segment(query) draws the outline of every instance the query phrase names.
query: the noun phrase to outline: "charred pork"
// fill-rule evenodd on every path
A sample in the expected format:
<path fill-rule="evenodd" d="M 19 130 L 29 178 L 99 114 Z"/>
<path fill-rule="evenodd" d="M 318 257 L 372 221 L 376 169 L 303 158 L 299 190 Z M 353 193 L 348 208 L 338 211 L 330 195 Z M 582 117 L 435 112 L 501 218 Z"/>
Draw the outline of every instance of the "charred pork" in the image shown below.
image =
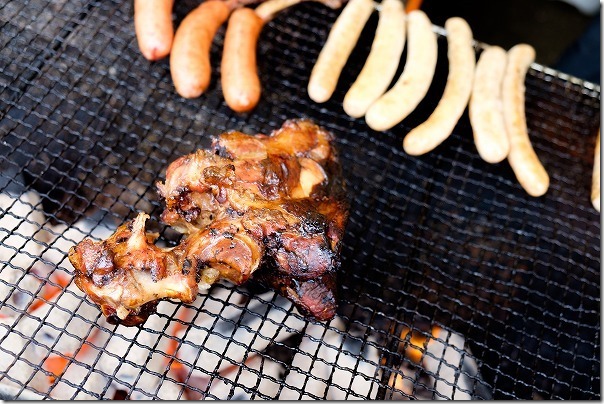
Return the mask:
<path fill-rule="evenodd" d="M 161 217 L 164 222 L 184 234 L 180 244 L 172 248 L 159 248 L 154 243 L 158 235 L 145 232 L 146 214 L 142 213 L 131 221 L 119 227 L 111 237 L 102 241 L 84 240 L 70 250 L 69 257 L 75 269 L 76 283 L 101 309 L 110 321 L 127 325 L 141 324 L 153 312 L 159 300 L 167 298 L 190 302 L 196 298 L 199 288 L 208 288 L 219 279 L 224 278 L 236 284 L 242 284 L 253 276 L 291 300 L 302 313 L 320 320 L 327 320 L 334 316 L 337 305 L 336 273 L 340 265 L 340 247 L 348 212 L 340 169 L 331 134 L 308 120 L 290 120 L 270 135 L 248 135 L 238 132 L 225 133 L 216 138 L 209 150 L 200 150 L 179 158 L 168 167 L 165 181 L 156 185 L 166 205 Z"/>

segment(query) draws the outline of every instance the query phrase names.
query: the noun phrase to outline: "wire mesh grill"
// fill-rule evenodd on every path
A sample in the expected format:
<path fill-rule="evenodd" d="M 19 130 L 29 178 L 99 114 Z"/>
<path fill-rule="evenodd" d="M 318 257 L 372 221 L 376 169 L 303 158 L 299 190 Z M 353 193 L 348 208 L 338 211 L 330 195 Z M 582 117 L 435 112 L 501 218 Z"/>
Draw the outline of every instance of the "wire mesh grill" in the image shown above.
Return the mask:
<path fill-rule="evenodd" d="M 589 198 L 595 135 L 600 123 L 600 88 L 534 65 L 527 78 L 527 119 L 534 148 L 551 176 L 551 188 L 543 198 L 531 198 L 522 191 L 507 163 L 488 165 L 477 156 L 467 115 L 462 118 L 449 140 L 425 157 L 409 157 L 402 150 L 403 135 L 426 118 L 437 103 L 446 78 L 446 40 L 440 37 L 437 73 L 427 97 L 403 123 L 385 133 L 372 132 L 362 120 L 352 120 L 342 112 L 341 101 L 368 54 L 377 19 L 374 15 L 345 69 L 332 101 L 319 105 L 310 102 L 305 91 L 312 66 L 338 12 L 316 4 L 302 4 L 282 13 L 261 32 L 258 67 L 265 94 L 255 111 L 245 116 L 232 113 L 222 101 L 218 69 L 224 31 L 220 31 L 212 49 L 213 85 L 199 100 L 183 100 L 174 93 L 167 62 L 149 63 L 139 53 L 134 36 L 131 1 L 16 1 L 0 4 L 0 207 L 0 389 L 7 398 L 170 398 L 287 399 L 513 398 L 600 399 L 600 224 Z M 165 301 L 144 326 L 131 328 L 109 325 L 72 282 L 66 249 L 86 236 L 101 238 L 138 211 L 149 211 L 164 244 L 176 243 L 178 234 L 156 221 L 162 208 L 154 186 L 172 160 L 207 144 L 209 137 L 234 128 L 249 133 L 268 132 L 293 117 L 309 117 L 335 133 L 351 200 L 351 214 L 344 242 L 338 317 L 327 324 L 305 320 L 287 301 L 253 282 L 241 288 L 219 283 L 190 305 Z M 175 13 L 178 23 L 197 2 L 177 2 Z"/>

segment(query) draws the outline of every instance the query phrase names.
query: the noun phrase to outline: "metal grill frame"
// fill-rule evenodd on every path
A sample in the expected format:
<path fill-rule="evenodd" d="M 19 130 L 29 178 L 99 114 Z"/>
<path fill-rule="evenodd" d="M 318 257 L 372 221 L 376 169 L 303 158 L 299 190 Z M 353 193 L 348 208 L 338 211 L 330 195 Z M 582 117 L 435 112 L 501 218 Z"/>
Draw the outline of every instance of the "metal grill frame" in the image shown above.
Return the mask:
<path fill-rule="evenodd" d="M 150 64 L 138 52 L 133 30 L 131 2 L 72 1 L 34 2 L 22 0 L 0 5 L 0 136 L 0 193 L 13 192 L 18 195 L 12 206 L 29 205 L 25 218 L 7 211 L 18 223 L 12 228 L 0 227 L 0 246 L 15 252 L 0 263 L 22 273 L 14 283 L 0 279 L 0 285 L 13 289 L 0 306 L 17 314 L 11 322 L 0 324 L 0 352 L 14 358 L 7 371 L 0 371 L 0 384 L 9 398 L 49 398 L 59 384 L 96 398 L 109 398 L 110 389 L 122 389 L 126 397 L 161 398 L 161 389 L 172 384 L 180 388 L 178 398 L 192 397 L 280 399 L 287 389 L 302 398 L 321 399 L 333 394 L 349 398 L 444 398 L 435 383 L 447 383 L 439 373 L 416 364 L 403 352 L 418 349 L 444 369 L 453 366 L 424 346 L 415 346 L 406 328 L 478 365 L 480 375 L 463 368 L 452 370 L 473 382 L 469 388 L 453 383 L 454 393 L 479 398 L 599 399 L 600 223 L 589 199 L 594 135 L 600 123 L 600 87 L 533 63 L 527 79 L 527 119 L 534 148 L 551 175 L 551 188 L 542 199 L 526 196 L 507 164 L 489 165 L 479 160 L 465 115 L 450 138 L 429 155 L 415 158 L 405 155 L 400 144 L 405 133 L 426 118 L 438 100 L 446 78 L 446 32 L 439 27 L 439 59 L 436 77 L 427 97 L 403 123 L 384 133 L 372 132 L 362 121 L 348 118 L 340 107 L 344 94 L 360 70 L 369 49 L 377 16 L 373 16 L 343 73 L 333 98 L 320 106 L 309 101 L 305 91 L 311 67 L 338 12 L 304 3 L 278 16 L 262 31 L 259 48 L 259 68 L 264 94 L 256 110 L 244 116 L 231 112 L 222 101 L 218 64 L 225 31 L 220 32 L 212 48 L 213 77 L 207 94 L 196 100 L 182 100 L 173 91 L 167 61 Z M 293 117 L 308 117 L 335 133 L 353 206 L 344 243 L 340 309 L 337 319 L 328 323 L 311 322 L 253 282 L 241 288 L 221 283 L 191 305 L 168 302 L 157 316 L 158 327 L 142 326 L 133 331 L 104 323 L 96 307 L 70 286 L 60 285 L 52 276 L 61 273 L 71 277 L 71 267 L 60 249 L 84 236 L 95 237 L 143 210 L 156 219 L 163 208 L 153 188 L 170 161 L 208 143 L 209 136 L 235 129 L 250 133 L 268 132 Z M 190 361 L 191 372 L 180 381 L 167 367 L 184 360 L 164 352 L 162 346 L 171 341 L 238 368 L 233 378 Z M 206 341 L 222 336 L 227 345 L 222 351 L 169 334 L 176 323 L 186 326 L 186 333 L 205 332 Z M 279 378 L 229 358 L 229 349 L 235 345 L 246 351 L 243 356 L 260 358 L 261 370 L 275 362 L 285 373 Z M 71 382 L 68 373 L 53 375 L 42 364 L 54 355 L 86 373 L 81 383 Z M 167 362 L 165 372 L 155 372 L 126 358 L 140 348 Z M 61 292 L 45 304 L 49 312 L 39 319 L 28 311 L 48 284 Z M 269 341 L 263 351 L 237 342 L 236 333 L 251 333 L 254 341 Z M 17 247 L 7 244 L 27 223 L 38 228 Z M 168 245 L 177 241 L 178 235 L 158 222 L 150 223 Z M 411 394 L 393 387 L 389 380 L 396 375 L 414 385 Z M 83 383 L 97 376 L 108 380 L 102 391 L 89 391 Z M 178 23 L 197 2 L 181 1 L 174 10 Z M 71 337 L 80 343 L 71 356 L 56 348 Z M 149 373 L 161 381 L 153 392 L 139 385 Z M 32 387 L 37 378 L 56 377 L 45 392 Z M 25 308 L 16 307 L 8 301 L 17 292 L 30 299 Z M 139 371 L 134 381 L 118 380 L 128 365 Z M 83 349 L 97 353 L 90 364 L 73 357 Z M 122 339 L 128 346 L 123 358 L 113 351 L 111 343 Z M 212 383 L 232 386 L 225 397 L 212 394 Z M 113 373 L 99 369 L 101 360 L 119 361 Z M 41 283 L 33 292 L 19 285 L 33 276 Z M 259 387 L 264 382 L 278 385 L 277 396 L 267 394 Z M 29 349 L 45 352 L 36 362 L 24 358 Z M 290 373 L 305 380 L 300 387 L 284 382 Z M 33 371 L 24 381 L 14 372 L 19 365 Z M 17 267 L 12 261 L 24 255 L 32 261 L 28 267 Z M 5 346 L 16 338 L 25 342 L 17 353 Z M 209 379 L 207 388 L 196 387 L 192 380 L 200 375 Z M 256 386 L 246 386 L 242 373 L 256 374 Z M 353 380 L 367 380 L 367 391 L 354 391 Z M 35 191 L 42 199 L 34 203 L 23 197 L 25 191 Z M 49 321 L 59 312 L 67 315 L 64 326 Z M 26 218 L 38 210 L 46 215 L 41 223 Z M 45 276 L 29 271 L 38 265 L 51 268 Z M 28 242 L 38 245 L 40 257 L 26 251 Z M 18 325 L 33 322 L 32 334 L 24 334 Z M 293 364 L 295 357 L 311 361 L 306 369 Z M 455 334 L 465 337 L 463 349 L 452 343 Z M 302 339 L 317 349 L 312 353 L 300 348 Z M 329 374 L 325 380 L 313 372 L 323 366 Z M 327 386 L 321 394 L 311 391 L 314 383 Z M 339 374 L 358 378 L 339 385 Z M 179 319 L 181 312 L 196 313 L 193 320 Z M 75 312 L 64 307 L 70 298 L 77 302 Z M 245 325 L 260 317 L 259 330 Z M 441 337 L 430 334 L 435 326 L 444 331 Z M 49 242 L 35 239 L 50 230 Z M 321 356 L 335 354 L 333 365 Z M 82 336 L 69 328 L 86 327 Z M 377 352 L 377 358 L 364 357 L 369 350 Z M 86 338 L 102 335 L 99 343 Z M 263 329 L 277 326 L 275 334 Z M 411 377 L 400 369 L 412 369 Z"/>

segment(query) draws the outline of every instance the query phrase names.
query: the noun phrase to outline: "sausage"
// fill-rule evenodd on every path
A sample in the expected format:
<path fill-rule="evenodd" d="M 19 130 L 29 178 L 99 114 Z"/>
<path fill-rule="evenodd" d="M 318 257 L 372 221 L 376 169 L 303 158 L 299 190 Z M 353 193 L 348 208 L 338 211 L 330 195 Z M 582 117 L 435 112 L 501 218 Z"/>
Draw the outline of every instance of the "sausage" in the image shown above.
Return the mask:
<path fill-rule="evenodd" d="M 598 131 L 594 153 L 594 161 L 592 179 L 592 183 L 591 200 L 594 207 L 600 213 L 600 131 Z"/>
<path fill-rule="evenodd" d="M 256 45 L 261 30 L 265 21 L 257 15 L 255 11 L 249 8 L 241 8 L 234 11 L 229 21 L 225 36 L 221 68 L 223 95 L 228 106 L 236 112 L 246 112 L 254 108 L 258 103 L 261 93 L 261 86 L 257 71 L 256 56 Z"/>
<path fill-rule="evenodd" d="M 374 9 L 373 0 L 351 0 L 344 8 L 332 27 L 325 44 L 319 55 L 311 73 L 308 86 L 308 93 L 310 98 L 317 103 L 322 103 L 328 100 L 334 91 L 343 68 L 357 42 L 362 30 Z"/>
<path fill-rule="evenodd" d="M 172 18 L 172 9 L 174 0 L 134 0 L 134 21 L 135 31 L 139 48 L 144 57 L 151 61 L 156 61 L 168 55 L 171 50 L 174 34 Z"/>
<path fill-rule="evenodd" d="M 509 143 L 504 121 L 501 94 L 501 88 L 507 60 L 507 53 L 503 48 L 496 46 L 490 46 L 483 51 L 477 63 L 474 80 L 472 93 L 469 104 L 469 116 L 473 132 L 474 139 L 477 150 L 482 159 L 490 163 L 498 163 L 506 158 L 509 152 Z"/>
<path fill-rule="evenodd" d="M 528 135 L 525 112 L 525 88 L 524 83 L 527 71 L 535 57 L 535 51 L 533 47 L 527 44 L 517 44 L 508 51 L 508 59 L 502 85 L 502 94 L 504 118 L 510 146 L 508 160 L 519 182 L 530 196 L 541 196 L 546 192 L 549 186 L 549 176 L 534 151 Z"/>
<path fill-rule="evenodd" d="M 254 13 L 259 17 L 260 21 L 247 11 L 242 13 L 237 13 L 237 21 L 231 18 L 227 31 L 227 35 L 230 39 L 224 43 L 222 66 L 223 77 L 222 81 L 223 93 L 228 106 L 236 112 L 246 112 L 254 108 L 259 101 L 261 93 L 261 85 L 257 70 L 256 56 L 257 41 L 263 26 L 274 17 L 277 13 L 302 1 L 303 0 L 267 0 L 254 9 Z M 252 35 L 247 35 L 249 29 Z"/>
<path fill-rule="evenodd" d="M 254 10 L 258 16 L 262 18 L 266 24 L 279 12 L 287 8 L 307 0 L 260 0 L 261 2 Z M 341 7 L 344 0 L 313 0 L 333 9 Z M 258 0 L 247 0 L 252 2 Z M 240 4 L 245 2 L 240 1 Z"/>
<path fill-rule="evenodd" d="M 256 13 L 265 23 L 269 21 L 279 12 L 287 8 L 297 4 L 303 0 L 267 0 L 257 6 L 254 10 Z"/>
<path fill-rule="evenodd" d="M 467 106 L 471 94 L 475 65 L 475 51 L 473 47 L 472 31 L 464 19 L 457 17 L 451 17 L 444 23 L 447 31 L 449 71 L 443 95 L 436 108 L 426 121 L 409 132 L 405 138 L 403 144 L 404 150 L 411 155 L 421 155 L 432 150 L 450 136 L 453 129 Z"/>
<path fill-rule="evenodd" d="M 184 19 L 176 31 L 170 58 L 170 68 L 172 79 L 178 94 L 185 98 L 197 98 L 209 87 L 211 76 L 210 52 L 213 39 L 217 31 L 229 16 L 231 9 L 227 3 L 219 0 L 208 0 L 189 13 Z"/>
<path fill-rule="evenodd" d="M 392 88 L 371 105 L 366 114 L 365 118 L 369 127 L 375 130 L 382 131 L 389 129 L 399 123 L 411 113 L 425 96 L 432 82 L 436 66 L 438 53 L 437 36 L 433 31 L 431 22 L 426 14 L 420 10 L 414 10 L 407 15 L 408 43 L 407 59 L 403 72 Z"/>
<path fill-rule="evenodd" d="M 350 116 L 356 118 L 363 116 L 373 102 L 381 96 L 387 89 L 396 73 L 405 43 L 405 13 L 403 3 L 399 0 L 382 0 L 379 15 L 379 21 L 371 50 L 364 66 L 356 80 L 345 96 L 343 103 L 344 111 Z"/>
<path fill-rule="evenodd" d="M 227 105 L 236 112 L 246 112 L 254 108 L 258 103 L 261 93 L 261 86 L 257 71 L 256 56 L 257 41 L 263 26 L 279 12 L 304 0 L 269 0 L 262 2 L 255 10 L 236 11 L 230 19 L 225 38 L 222 63 L 222 84 L 223 92 Z M 339 0 L 328 0 L 324 3 L 332 8 L 340 4 Z"/>

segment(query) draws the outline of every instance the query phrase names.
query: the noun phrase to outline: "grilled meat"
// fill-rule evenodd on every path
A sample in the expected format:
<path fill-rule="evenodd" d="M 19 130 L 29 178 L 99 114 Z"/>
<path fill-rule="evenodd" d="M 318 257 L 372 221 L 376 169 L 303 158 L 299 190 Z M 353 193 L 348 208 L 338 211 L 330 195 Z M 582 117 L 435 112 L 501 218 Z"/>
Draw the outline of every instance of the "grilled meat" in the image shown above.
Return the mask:
<path fill-rule="evenodd" d="M 69 257 L 76 271 L 76 284 L 96 302 L 110 321 L 131 325 L 142 323 L 153 311 L 159 299 L 172 298 L 190 302 L 194 300 L 200 287 L 207 288 L 221 277 L 239 285 L 254 276 L 292 301 L 302 313 L 324 321 L 334 316 L 337 303 L 336 272 L 340 265 L 339 252 L 348 211 L 340 169 L 330 133 L 305 120 L 290 120 L 269 136 L 263 135 L 250 136 L 239 132 L 224 133 L 215 140 L 210 150 L 200 150 L 176 160 L 167 169 L 165 182 L 156 184 L 166 204 L 161 220 L 184 234 L 183 240 L 175 247 L 163 250 L 152 244 L 158 235 L 145 234 L 144 224 L 148 216 L 144 214 L 121 226 L 109 239 L 97 242 L 87 239 L 71 249 Z"/>
<path fill-rule="evenodd" d="M 120 321 L 127 325 L 134 325 L 144 321 L 154 310 L 159 298 L 176 298 L 189 302 L 193 301 L 197 293 L 197 283 L 194 272 L 182 270 L 176 265 L 176 256 L 157 247 L 152 243 L 158 236 L 145 233 L 145 225 L 148 215 L 140 214 L 136 219 L 119 227 L 115 233 L 105 241 L 97 242 L 86 238 L 70 250 L 68 257 L 76 270 L 75 284 L 96 303 L 100 305 L 102 312 L 112 322 Z"/>
<path fill-rule="evenodd" d="M 192 234 L 175 248 L 161 249 L 153 244 L 157 234 L 145 233 L 145 225 L 148 215 L 141 213 L 133 220 L 119 227 L 115 233 L 106 240 L 98 242 L 86 239 L 70 250 L 69 258 L 76 270 L 75 284 L 97 304 L 110 322 L 135 325 L 145 321 L 148 316 L 154 312 L 158 299 L 173 298 L 190 303 L 196 298 L 199 287 L 207 288 L 219 278 L 226 278 L 235 283 L 241 283 L 248 279 L 251 272 L 258 267 L 263 250 L 261 245 L 241 231 L 241 225 L 235 221 L 218 221 L 205 229 Z"/>

